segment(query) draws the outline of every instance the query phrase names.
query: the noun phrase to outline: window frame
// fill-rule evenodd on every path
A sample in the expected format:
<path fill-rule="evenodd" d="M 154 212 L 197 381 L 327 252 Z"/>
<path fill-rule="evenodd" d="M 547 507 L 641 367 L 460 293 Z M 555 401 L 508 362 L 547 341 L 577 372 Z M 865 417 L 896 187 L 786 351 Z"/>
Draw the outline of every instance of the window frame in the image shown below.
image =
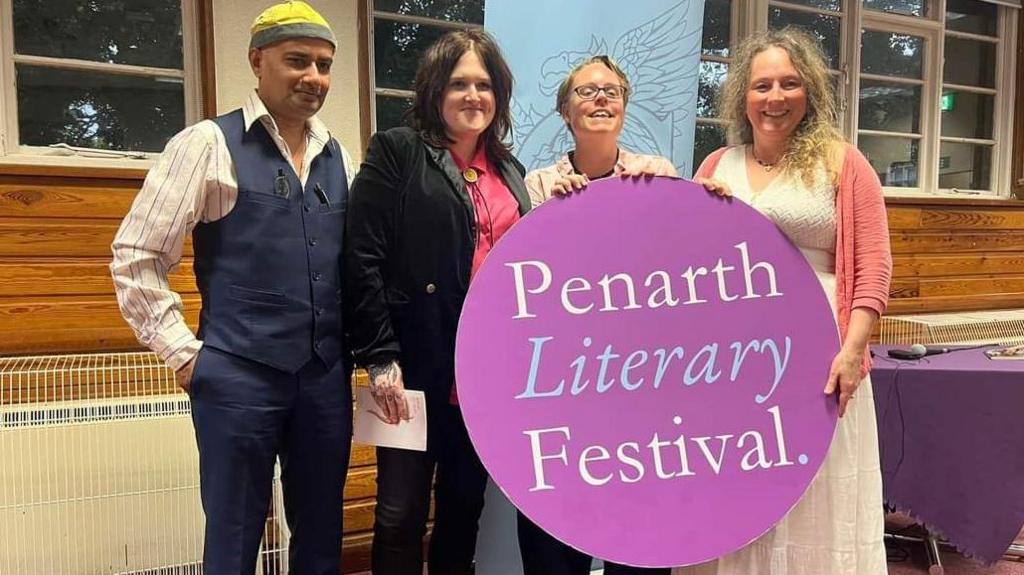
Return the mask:
<path fill-rule="evenodd" d="M 453 30 L 483 29 L 482 25 L 473 23 L 459 22 L 414 15 L 401 14 L 376 9 L 374 0 L 364 0 L 363 7 L 366 23 L 364 38 L 366 39 L 366 56 L 367 68 L 366 79 L 368 101 L 364 108 L 368 110 L 368 133 L 371 134 L 377 131 L 377 112 L 376 101 L 378 96 L 409 99 L 413 98 L 416 94 L 411 90 L 406 90 L 390 88 L 379 88 L 376 84 L 375 55 L 375 24 L 378 19 L 402 23 L 415 24 Z"/>
<path fill-rule="evenodd" d="M 725 64 L 728 69 L 732 65 L 735 39 L 749 17 L 749 14 L 745 13 L 741 6 L 737 6 L 733 0 L 729 0 L 730 4 L 729 49 L 729 56 L 722 56 L 711 54 L 706 54 L 701 50 L 698 66 L 702 66 L 704 62 L 712 62 Z M 725 122 L 719 118 L 696 115 L 694 127 L 695 131 L 702 125 L 709 125 L 714 126 L 722 130 L 728 139 L 727 128 Z M 699 166 L 700 162 L 692 161 L 692 168 L 695 174 Z"/>
<path fill-rule="evenodd" d="M 928 17 L 917 17 L 898 14 L 878 13 L 862 8 L 856 34 L 851 34 L 851 44 L 855 41 L 855 48 L 851 46 L 857 55 L 856 73 L 851 73 L 852 82 L 851 101 L 856 101 L 857 105 L 851 106 L 852 122 L 845 135 L 855 146 L 859 146 L 860 135 L 918 140 L 918 185 L 914 187 L 883 186 L 883 192 L 888 196 L 908 196 L 935 195 L 928 190 L 938 190 L 936 186 L 938 169 L 937 136 L 941 118 L 937 114 L 941 89 L 936 89 L 936 82 L 941 83 L 942 68 L 941 41 L 942 28 L 939 22 Z M 910 82 L 906 84 L 921 86 L 920 135 L 896 132 L 865 130 L 859 129 L 859 93 L 862 74 L 860 70 L 861 58 L 860 41 L 864 30 L 901 33 L 922 38 L 924 43 L 922 58 L 922 71 L 920 83 Z M 867 74 L 867 79 L 901 83 L 883 75 Z M 929 11 L 936 10 L 933 4 Z"/>
<path fill-rule="evenodd" d="M 20 142 L 16 76 L 16 65 L 20 63 L 65 70 L 89 71 L 147 77 L 173 77 L 182 79 L 185 108 L 185 127 L 207 117 L 215 108 L 215 84 L 213 55 L 212 0 L 181 0 L 183 65 L 182 70 L 142 66 L 115 64 L 75 59 L 16 54 L 14 50 L 13 24 L 13 0 L 0 0 L 0 84 L 6 88 L 0 92 L 0 165 L 29 165 L 112 168 L 149 168 L 160 152 L 84 149 L 67 152 L 49 147 L 24 145 Z"/>
<path fill-rule="evenodd" d="M 861 31 L 865 29 L 893 31 L 923 37 L 925 41 L 922 67 L 920 137 L 918 156 L 918 186 L 914 188 L 888 186 L 882 187 L 886 197 L 955 198 L 968 200 L 1013 198 L 1015 187 L 1024 189 L 1024 176 L 1018 182 L 1011 167 L 1024 165 L 1014 157 L 1015 142 L 1024 143 L 1024 117 L 1018 117 L 1013 104 L 1024 100 L 1018 80 L 1020 74 L 1017 53 L 1024 24 L 1024 9 L 993 1 L 998 10 L 995 93 L 993 115 L 991 190 L 960 190 L 939 188 L 939 157 L 942 142 L 961 140 L 953 137 L 942 137 L 940 103 L 943 87 L 957 88 L 943 83 L 943 54 L 947 33 L 954 37 L 966 37 L 971 35 L 946 30 L 946 0 L 929 0 L 926 17 L 874 11 L 864 7 L 862 0 L 842 0 L 839 12 L 799 4 L 799 0 L 730 0 L 730 53 L 729 57 L 701 54 L 700 61 L 723 62 L 731 67 L 737 40 L 754 32 L 768 28 L 769 8 L 775 7 L 807 13 L 819 13 L 840 18 L 839 68 L 832 73 L 841 89 L 837 96 L 841 132 L 856 147 L 862 130 L 858 128 L 860 106 L 859 93 L 861 81 Z M 373 56 L 374 20 L 382 15 L 399 16 L 404 21 L 457 28 L 475 28 L 480 26 L 374 11 L 374 0 L 364 0 L 367 47 L 364 62 L 368 62 L 365 77 L 367 101 L 363 106 L 368 120 L 364 125 L 367 138 L 376 128 L 376 99 L 378 95 L 411 96 L 412 92 L 376 88 Z M 723 125 L 720 119 L 697 116 L 696 125 Z M 869 74 L 862 79 L 882 79 Z M 1017 169 L 1024 174 L 1024 166 Z"/>
<path fill-rule="evenodd" d="M 843 93 L 837 95 L 843 134 L 855 147 L 859 142 L 859 93 L 861 78 L 861 31 L 865 29 L 892 31 L 920 36 L 925 39 L 924 60 L 922 64 L 921 130 L 918 166 L 918 186 L 914 188 L 889 186 L 882 187 L 886 197 L 993 199 L 1013 198 L 1011 166 L 1013 162 L 1013 124 L 1022 120 L 1015 117 L 1014 102 L 1019 88 L 1016 84 L 1016 48 L 1020 42 L 1018 24 L 1023 10 L 993 1 L 998 10 L 996 62 L 996 99 L 993 111 L 993 142 L 990 190 L 959 190 L 939 187 L 939 159 L 941 143 L 960 139 L 941 136 L 940 100 L 943 88 L 943 70 L 946 29 L 946 0 L 929 0 L 927 16 L 913 16 L 875 11 L 865 8 L 861 0 L 842 0 L 840 59 Z M 769 6 L 777 6 L 800 11 L 833 14 L 829 11 L 795 4 L 796 0 L 754 0 L 748 4 L 756 12 L 753 24 L 742 29 L 740 35 L 767 29 Z M 967 37 L 972 35 L 951 31 L 953 37 Z M 875 78 L 870 74 L 863 79 Z"/>

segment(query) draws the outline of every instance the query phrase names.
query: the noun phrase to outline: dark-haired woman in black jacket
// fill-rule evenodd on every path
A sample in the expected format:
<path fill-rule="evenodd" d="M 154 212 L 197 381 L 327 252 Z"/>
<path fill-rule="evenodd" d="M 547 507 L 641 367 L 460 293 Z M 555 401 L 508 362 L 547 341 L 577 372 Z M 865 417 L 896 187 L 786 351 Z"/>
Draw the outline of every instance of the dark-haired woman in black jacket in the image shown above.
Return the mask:
<path fill-rule="evenodd" d="M 394 424 L 409 416 L 404 389 L 423 390 L 427 401 L 427 452 L 377 447 L 378 485 L 372 556 L 372 572 L 381 575 L 419 575 L 422 571 L 422 543 L 428 516 L 431 484 L 436 468 L 435 517 L 428 558 L 431 575 L 471 573 L 479 520 L 483 506 L 487 475 L 468 438 L 454 386 L 454 351 L 457 322 L 472 276 L 492 246 L 530 207 L 521 164 L 511 155 L 506 140 L 511 124 L 509 106 L 513 78 L 494 40 L 482 30 L 454 31 L 439 39 L 422 58 L 414 84 L 416 96 L 409 114 L 410 125 L 374 134 L 350 194 L 344 261 L 346 322 L 356 360 L 370 375 L 371 391 L 384 417 Z"/>

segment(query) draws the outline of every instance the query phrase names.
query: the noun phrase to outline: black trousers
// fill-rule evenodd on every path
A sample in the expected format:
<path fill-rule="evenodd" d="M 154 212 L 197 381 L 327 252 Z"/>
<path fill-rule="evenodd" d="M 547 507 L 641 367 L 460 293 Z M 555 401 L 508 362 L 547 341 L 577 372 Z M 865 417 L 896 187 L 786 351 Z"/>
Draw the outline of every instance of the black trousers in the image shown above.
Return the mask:
<path fill-rule="evenodd" d="M 352 428 L 352 399 L 348 376 L 341 362 L 327 368 L 315 357 L 296 374 L 290 374 L 204 345 L 196 359 L 190 391 L 192 415 L 199 450 L 201 499 L 206 518 L 203 568 L 205 575 L 253 575 L 270 503 L 275 459 L 280 458 L 286 518 L 291 531 L 289 560 L 290 572 L 306 575 L 337 575 L 341 552 L 342 516 L 342 495 L 349 458 Z"/>
<path fill-rule="evenodd" d="M 590 573 L 591 557 L 557 540 L 535 524 L 522 514 L 517 512 L 517 527 L 520 551 L 523 565 L 524 575 L 585 575 Z M 605 561 L 604 575 L 669 575 L 670 568 L 644 568 L 621 565 Z"/>
<path fill-rule="evenodd" d="M 377 447 L 377 500 L 371 558 L 371 566 L 373 575 L 421 575 L 423 560 L 422 544 L 428 518 L 431 481 L 436 470 L 434 525 L 427 560 L 430 575 L 465 575 L 472 573 L 478 528 L 488 476 L 470 442 L 459 407 L 447 404 L 428 405 L 428 450 L 424 452 Z"/>

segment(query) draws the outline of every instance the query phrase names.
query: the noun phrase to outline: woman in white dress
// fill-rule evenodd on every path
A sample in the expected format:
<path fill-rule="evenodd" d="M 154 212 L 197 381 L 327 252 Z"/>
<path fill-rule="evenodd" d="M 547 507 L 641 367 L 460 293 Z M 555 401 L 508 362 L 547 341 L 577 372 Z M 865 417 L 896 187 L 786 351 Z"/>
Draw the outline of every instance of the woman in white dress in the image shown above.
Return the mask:
<path fill-rule="evenodd" d="M 755 35 L 739 46 L 722 94 L 722 117 L 728 121 L 736 145 L 713 152 L 699 168 L 696 179 L 710 189 L 727 190 L 771 219 L 799 247 L 814 268 L 833 305 L 842 338 L 841 351 L 834 357 L 824 393 L 838 395 L 840 421 L 824 465 L 801 500 L 772 530 L 736 552 L 702 565 L 675 569 L 676 575 L 882 575 L 887 572 L 883 536 L 883 505 L 875 413 L 868 370 L 870 363 L 867 345 L 872 329 L 887 302 L 891 265 L 885 209 L 878 177 L 862 154 L 844 142 L 839 132 L 830 78 L 818 43 L 798 30 L 789 28 Z"/>

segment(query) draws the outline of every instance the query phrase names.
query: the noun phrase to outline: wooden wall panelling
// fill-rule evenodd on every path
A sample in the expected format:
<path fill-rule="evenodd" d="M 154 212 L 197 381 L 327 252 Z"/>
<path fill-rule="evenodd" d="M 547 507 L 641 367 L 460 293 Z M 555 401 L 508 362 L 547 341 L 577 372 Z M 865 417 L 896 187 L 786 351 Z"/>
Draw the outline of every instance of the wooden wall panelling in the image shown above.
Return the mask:
<path fill-rule="evenodd" d="M 975 231 L 959 233 L 953 231 L 899 232 L 891 233 L 893 254 L 917 253 L 932 254 L 955 252 L 1024 252 L 1024 231 Z"/>
<path fill-rule="evenodd" d="M 101 295 L 108 296 L 113 294 L 113 281 L 109 270 L 110 258 L 88 257 L 75 258 L 65 257 L 45 258 L 26 257 L 22 258 L 10 258 L 0 261 L 0 296 L 16 297 L 30 294 L 35 296 L 84 295 Z M 191 258 L 184 258 L 178 268 L 168 275 L 171 288 L 183 296 L 198 294 L 193 275 Z"/>
<path fill-rule="evenodd" d="M 370 565 L 370 552 L 373 535 L 371 531 L 352 534 L 346 534 L 342 540 L 343 544 L 342 561 L 342 573 L 353 573 L 369 571 Z"/>
<path fill-rule="evenodd" d="M 0 178 L 0 214 L 6 217 L 49 218 L 80 218 L 121 220 L 128 211 L 140 182 L 114 180 L 80 181 L 68 181 L 63 178 L 44 178 L 20 176 Z"/>
<path fill-rule="evenodd" d="M 141 349 L 118 309 L 108 268 L 111 257 L 110 244 L 142 181 L 143 171 L 38 169 L 31 167 L 5 166 L 0 172 L 0 354 L 21 354 Z M 170 276 L 172 286 L 182 294 L 187 318 L 194 325 L 197 320 L 198 296 L 191 273 L 191 244 L 186 241 L 183 265 Z"/>
<path fill-rule="evenodd" d="M 111 255 L 110 247 L 115 234 L 120 225 L 120 220 L 94 219 L 40 218 L 8 218 L 0 217 L 0 257 L 27 257 L 45 254 L 49 257 L 97 257 L 110 259 Z M 182 255 L 191 255 L 191 239 L 186 239 Z"/>
<path fill-rule="evenodd" d="M 0 297 L 0 354 L 26 354 L 72 352 L 88 352 L 108 350 L 137 350 L 141 348 L 121 314 L 116 301 L 112 293 L 104 296 L 40 296 Z M 186 320 L 193 326 L 197 324 L 200 301 L 198 297 L 182 298 Z"/>
<path fill-rule="evenodd" d="M 984 253 L 978 254 L 945 255 L 941 254 L 895 254 L 893 258 L 894 277 L 936 277 L 1013 274 L 1020 273 L 1024 270 L 1024 253 Z"/>
<path fill-rule="evenodd" d="M 931 204 L 918 200 L 908 203 L 891 199 L 888 203 L 888 217 L 892 245 L 894 270 L 888 314 L 986 310 L 1024 307 L 1024 202 L 987 202 L 976 205 L 942 202 Z"/>
<path fill-rule="evenodd" d="M 979 311 L 1024 308 L 1024 294 L 998 294 L 996 295 L 986 295 L 922 298 L 917 297 L 902 299 L 891 298 L 886 313 L 890 315 L 969 311 Z"/>

